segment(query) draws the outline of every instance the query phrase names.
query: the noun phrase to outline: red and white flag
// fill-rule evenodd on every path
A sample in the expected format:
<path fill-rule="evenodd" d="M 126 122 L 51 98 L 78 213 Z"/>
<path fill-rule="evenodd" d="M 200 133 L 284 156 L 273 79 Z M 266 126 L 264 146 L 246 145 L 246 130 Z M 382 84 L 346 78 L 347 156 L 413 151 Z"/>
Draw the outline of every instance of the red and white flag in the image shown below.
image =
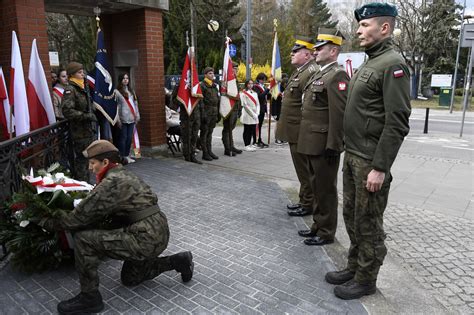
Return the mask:
<path fill-rule="evenodd" d="M 37 50 L 36 39 L 33 39 L 29 68 L 29 74 L 27 86 L 27 93 L 30 121 L 30 130 L 35 130 L 47 126 L 56 122 L 56 120 L 52 103 L 49 87 L 41 61 Z"/>
<path fill-rule="evenodd" d="M 232 60 L 229 53 L 229 45 L 231 41 L 230 38 L 227 38 L 226 43 L 226 47 L 224 55 L 223 72 L 223 78 L 221 82 L 220 90 L 221 94 L 220 103 L 220 113 L 225 119 L 231 111 L 236 100 L 239 96 L 236 78 L 234 73 L 232 64 Z"/>
<path fill-rule="evenodd" d="M 22 61 L 17 37 L 15 31 L 12 31 L 12 52 L 11 57 L 10 80 L 9 99 L 14 112 L 15 120 L 14 119 L 16 135 L 17 136 L 30 132 L 30 119 L 28 110 L 28 106 L 24 75 Z"/>
<path fill-rule="evenodd" d="M 199 98 L 203 98 L 198 76 L 194 56 L 194 47 L 189 47 L 188 49 L 183 68 L 177 95 L 177 100 L 183 104 L 187 111 L 188 115 L 191 115 L 199 100 Z"/>
<path fill-rule="evenodd" d="M 3 72 L 2 68 L 0 66 L 0 104 L 1 102 L 4 108 L 0 110 L 0 131 L 3 135 L 2 139 L 8 139 L 10 134 L 13 130 L 11 129 L 10 110 L 10 104 L 9 100 Z"/>

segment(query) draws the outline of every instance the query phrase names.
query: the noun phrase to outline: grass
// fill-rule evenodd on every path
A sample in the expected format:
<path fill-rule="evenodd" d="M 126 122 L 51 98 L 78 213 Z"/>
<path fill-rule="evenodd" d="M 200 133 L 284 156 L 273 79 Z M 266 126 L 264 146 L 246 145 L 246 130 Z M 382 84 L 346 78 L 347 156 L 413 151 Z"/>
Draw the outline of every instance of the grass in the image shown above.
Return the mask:
<path fill-rule="evenodd" d="M 411 104 L 412 108 L 428 108 L 444 110 L 449 110 L 449 106 L 439 106 L 439 97 L 440 96 L 436 95 L 431 98 L 432 99 L 426 100 L 411 100 Z M 463 101 L 463 100 L 462 96 L 455 96 L 454 101 L 454 111 L 462 111 Z M 468 111 L 472 111 L 473 110 L 472 105 L 473 103 L 471 98 L 471 105 L 470 107 L 468 103 Z"/>

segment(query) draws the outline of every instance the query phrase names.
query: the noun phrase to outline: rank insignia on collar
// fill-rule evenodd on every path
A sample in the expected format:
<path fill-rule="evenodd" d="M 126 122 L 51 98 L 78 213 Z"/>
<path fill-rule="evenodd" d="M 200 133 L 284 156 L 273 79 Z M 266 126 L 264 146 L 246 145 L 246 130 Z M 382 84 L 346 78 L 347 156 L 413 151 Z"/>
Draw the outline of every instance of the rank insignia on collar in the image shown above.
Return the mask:
<path fill-rule="evenodd" d="M 341 91 L 345 91 L 347 87 L 347 86 L 346 82 L 339 82 L 338 85 L 338 90 Z"/>
<path fill-rule="evenodd" d="M 322 81 L 316 81 L 315 80 L 314 85 L 319 86 L 324 85 L 324 82 Z"/>
<path fill-rule="evenodd" d="M 402 69 L 398 69 L 400 70 L 396 70 L 393 72 L 393 76 L 396 78 L 399 78 L 404 76 L 404 73 Z"/>

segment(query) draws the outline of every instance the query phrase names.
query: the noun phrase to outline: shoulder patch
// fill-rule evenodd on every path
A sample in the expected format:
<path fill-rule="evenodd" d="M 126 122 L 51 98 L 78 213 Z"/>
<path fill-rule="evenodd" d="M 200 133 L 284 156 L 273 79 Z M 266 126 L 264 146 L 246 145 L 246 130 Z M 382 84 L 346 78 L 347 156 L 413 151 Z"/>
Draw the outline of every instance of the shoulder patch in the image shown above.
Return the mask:
<path fill-rule="evenodd" d="M 404 71 L 401 69 L 397 70 L 396 69 L 393 73 L 393 75 L 395 78 L 399 78 L 404 76 Z"/>
<path fill-rule="evenodd" d="M 338 85 L 338 90 L 341 91 L 345 91 L 347 89 L 347 85 L 346 82 L 339 82 Z"/>

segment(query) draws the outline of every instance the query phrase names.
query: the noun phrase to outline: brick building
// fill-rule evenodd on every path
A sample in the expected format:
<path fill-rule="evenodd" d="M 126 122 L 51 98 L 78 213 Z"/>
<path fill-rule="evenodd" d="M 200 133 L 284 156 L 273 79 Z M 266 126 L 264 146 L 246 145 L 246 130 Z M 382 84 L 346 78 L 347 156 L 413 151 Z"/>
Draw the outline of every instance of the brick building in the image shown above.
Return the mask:
<path fill-rule="evenodd" d="M 166 142 L 166 135 L 164 87 L 163 25 L 162 15 L 169 5 L 168 0 L 80 0 L 76 1 L 62 0 L 1 0 L 0 5 L 0 63 L 8 80 L 11 56 L 11 43 L 12 31 L 15 30 L 18 36 L 25 74 L 28 79 L 28 67 L 32 40 L 36 38 L 41 59 L 48 79 L 50 71 L 48 53 L 48 44 L 46 20 L 46 12 L 66 13 L 78 15 L 94 15 L 93 8 L 97 6 L 101 9 L 101 19 L 105 32 L 109 58 L 114 76 L 117 77 L 119 71 L 129 71 L 140 100 L 141 121 L 138 126 L 142 145 L 144 151 L 161 150 Z"/>

